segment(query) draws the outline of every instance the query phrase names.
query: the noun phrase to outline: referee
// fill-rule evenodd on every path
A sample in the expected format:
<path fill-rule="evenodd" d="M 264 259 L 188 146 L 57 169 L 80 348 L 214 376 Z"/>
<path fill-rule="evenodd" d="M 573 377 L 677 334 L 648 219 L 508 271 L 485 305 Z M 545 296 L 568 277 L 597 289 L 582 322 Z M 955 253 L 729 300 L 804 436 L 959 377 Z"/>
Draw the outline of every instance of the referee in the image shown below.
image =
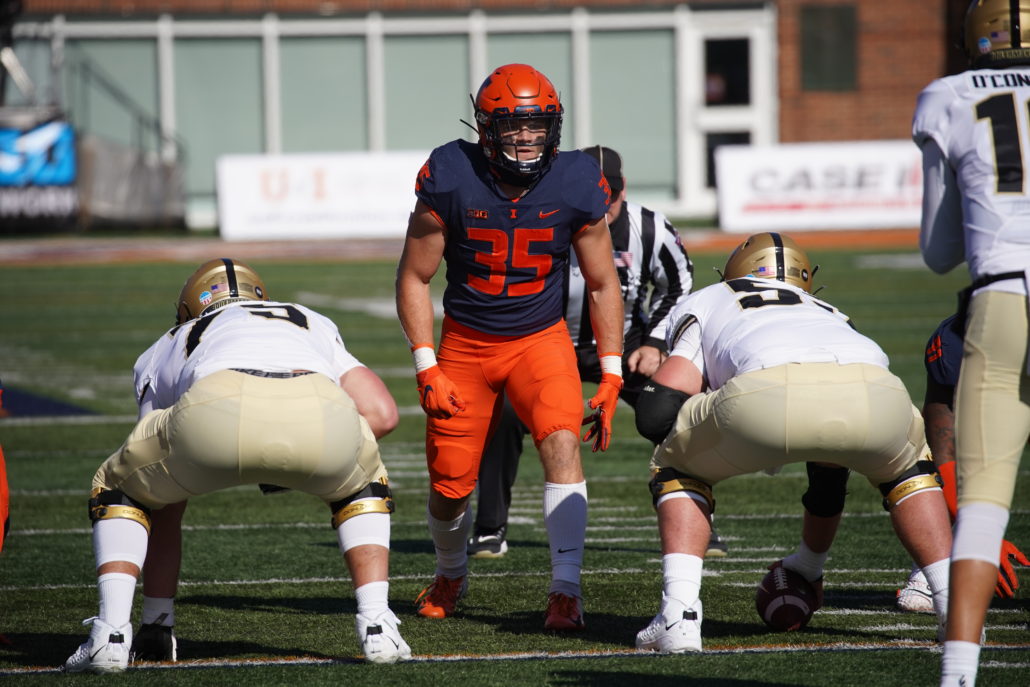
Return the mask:
<path fill-rule="evenodd" d="M 664 360 L 667 317 L 672 308 L 692 290 L 693 266 L 675 228 L 663 214 L 626 200 L 621 158 L 618 153 L 608 147 L 592 146 L 582 150 L 597 160 L 611 188 L 611 203 L 606 216 L 613 243 L 613 257 L 621 283 L 625 307 L 623 372 L 624 386 L 619 396 L 634 408 L 645 382 Z M 479 492 L 474 532 L 468 543 L 468 554 L 473 557 L 501 557 L 507 552 L 506 533 L 512 486 L 515 480 L 526 429 L 506 401 L 495 433 L 483 454 L 478 477 Z M 595 383 L 600 381 L 601 371 L 589 315 L 586 286 L 573 251 L 566 283 L 565 319 L 574 343 L 581 379 Z M 709 555 L 724 555 L 727 549 L 714 531 Z"/>

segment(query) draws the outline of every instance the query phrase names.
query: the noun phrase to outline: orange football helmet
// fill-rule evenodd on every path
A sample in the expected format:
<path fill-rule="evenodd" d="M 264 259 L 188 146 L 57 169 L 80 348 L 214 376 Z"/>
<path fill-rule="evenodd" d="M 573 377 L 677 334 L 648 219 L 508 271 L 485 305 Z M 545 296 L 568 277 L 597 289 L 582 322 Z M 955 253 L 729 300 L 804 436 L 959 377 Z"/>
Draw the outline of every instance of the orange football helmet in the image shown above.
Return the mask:
<path fill-rule="evenodd" d="M 484 81 L 473 101 L 480 144 L 488 160 L 504 181 L 525 187 L 545 171 L 557 153 L 560 139 L 563 110 L 558 93 L 549 79 L 531 66 L 523 64 L 509 64 L 496 68 Z M 538 149 L 530 159 L 520 159 L 524 153 L 504 151 L 514 151 L 515 138 L 523 128 L 540 133 L 530 143 L 520 142 L 518 146 Z"/>

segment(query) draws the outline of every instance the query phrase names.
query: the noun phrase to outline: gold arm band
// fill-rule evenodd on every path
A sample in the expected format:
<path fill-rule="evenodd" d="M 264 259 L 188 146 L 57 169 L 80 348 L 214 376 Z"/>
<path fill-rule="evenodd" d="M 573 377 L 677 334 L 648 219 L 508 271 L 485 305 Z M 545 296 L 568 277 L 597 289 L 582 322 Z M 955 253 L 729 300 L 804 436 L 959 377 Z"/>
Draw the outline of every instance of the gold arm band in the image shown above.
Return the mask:
<path fill-rule="evenodd" d="M 903 482 L 892 489 L 885 498 L 885 504 L 889 508 L 894 506 L 904 498 L 924 489 L 942 488 L 940 482 L 936 474 L 931 475 L 927 474 L 923 474 L 911 478 Z"/>
<path fill-rule="evenodd" d="M 94 523 L 99 520 L 120 518 L 134 521 L 141 524 L 146 530 L 149 537 L 151 530 L 150 516 L 143 510 L 132 506 L 113 504 L 111 505 L 100 505 L 94 506 L 91 510 L 91 516 Z"/>
<path fill-rule="evenodd" d="M 355 516 L 370 513 L 384 513 L 389 515 L 392 511 L 390 499 L 380 498 L 367 498 L 352 503 L 334 513 L 332 521 L 333 529 L 337 528 L 345 521 Z"/>

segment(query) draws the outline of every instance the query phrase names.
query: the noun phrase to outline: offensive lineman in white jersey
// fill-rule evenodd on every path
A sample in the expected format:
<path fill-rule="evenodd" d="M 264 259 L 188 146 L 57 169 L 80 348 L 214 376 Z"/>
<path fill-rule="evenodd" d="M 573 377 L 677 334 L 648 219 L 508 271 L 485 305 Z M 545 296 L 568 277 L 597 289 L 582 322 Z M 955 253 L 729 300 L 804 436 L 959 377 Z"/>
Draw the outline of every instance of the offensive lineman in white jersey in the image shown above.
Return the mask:
<path fill-rule="evenodd" d="M 663 600 L 658 615 L 637 636 L 636 647 L 670 653 L 701 651 L 702 606 L 699 597 L 704 553 L 709 540 L 714 484 L 732 476 L 764 470 L 772 471 L 789 462 L 825 462 L 855 470 L 881 491 L 898 538 L 924 571 L 932 589 L 935 606 L 942 614 L 947 603 L 950 532 L 947 510 L 925 442 L 922 420 L 901 380 L 889 372 L 887 357 L 873 341 L 856 332 L 842 313 L 810 294 L 813 273 L 807 256 L 789 237 L 767 232 L 747 238 L 729 257 L 720 283 L 701 289 L 674 308 L 668 332 L 669 357 L 652 378 L 652 389 L 641 396 L 636 417 L 640 433 L 660 442 L 652 457 L 650 486 L 657 511 L 663 558 Z M 820 577 L 830 541 L 817 545 L 807 519 L 800 550 L 780 563 L 814 581 Z"/>
<path fill-rule="evenodd" d="M 358 609 L 355 626 L 367 662 L 390 663 L 410 657 L 410 649 L 397 631 L 398 620 L 388 606 L 388 566 L 392 497 L 376 439 L 397 425 L 397 407 L 380 379 L 347 351 L 334 323 L 302 305 L 269 301 L 263 281 L 253 269 L 234 259 L 217 259 L 206 262 L 186 281 L 179 298 L 176 325 L 139 357 L 134 369 L 141 418 L 122 447 L 102 464 L 93 479 L 90 504 L 100 607 L 88 640 L 63 664 L 66 672 L 119 673 L 128 667 L 133 632 L 130 620 L 135 586 L 148 549 L 152 513 L 178 506 L 179 517 L 188 498 L 242 484 L 270 484 L 310 493 L 324 500 L 332 512 L 339 545 L 355 586 Z M 165 657 L 175 660 L 174 640 L 169 627 L 170 652 Z"/>
<path fill-rule="evenodd" d="M 955 402 L 958 499 L 951 577 L 956 593 L 951 596 L 942 664 L 941 685 L 973 685 L 977 674 L 983 626 L 997 580 L 999 555 L 1008 521 L 1020 459 L 1030 431 L 1030 379 L 1027 368 L 1028 330 L 1027 297 L 1030 280 L 1030 198 L 1027 186 L 1027 165 L 1030 160 L 1030 3 L 1023 0 L 981 0 L 971 3 L 964 23 L 964 44 L 971 70 L 934 81 L 919 96 L 913 123 L 913 137 L 923 155 L 924 191 L 920 244 L 925 262 L 934 272 L 945 273 L 966 260 L 973 285 L 963 292 L 964 303 L 958 317 L 964 336 L 963 355 Z"/>

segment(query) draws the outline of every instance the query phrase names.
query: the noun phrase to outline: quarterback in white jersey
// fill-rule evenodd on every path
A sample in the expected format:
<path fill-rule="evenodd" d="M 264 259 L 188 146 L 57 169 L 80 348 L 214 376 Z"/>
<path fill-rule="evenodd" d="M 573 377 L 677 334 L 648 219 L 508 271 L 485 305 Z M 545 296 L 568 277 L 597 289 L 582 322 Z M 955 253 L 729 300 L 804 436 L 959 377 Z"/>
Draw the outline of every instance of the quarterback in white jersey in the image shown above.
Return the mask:
<path fill-rule="evenodd" d="M 970 70 L 936 80 L 920 94 L 913 121 L 913 139 L 923 152 L 924 194 L 920 244 L 925 263 L 935 272 L 944 273 L 966 261 L 972 283 L 962 294 L 956 327 L 964 336 L 963 356 L 955 398 L 955 439 L 958 493 L 951 575 L 957 593 L 951 597 L 940 685 L 973 685 L 976 678 L 984 620 L 993 595 L 999 559 L 1022 453 L 1030 432 L 1030 376 L 1028 372 L 1028 285 L 1030 281 L 1030 194 L 1027 183 L 1030 141 L 1030 3 L 1026 0 L 974 0 L 966 13 L 963 39 Z"/>
<path fill-rule="evenodd" d="M 805 462 L 847 467 L 865 476 L 880 491 L 902 543 L 923 569 L 932 588 L 935 607 L 942 612 L 947 602 L 947 577 L 950 530 L 946 507 L 924 439 L 922 420 L 902 382 L 887 369 L 887 358 L 877 344 L 850 328 L 847 318 L 830 305 L 810 295 L 813 271 L 806 253 L 788 236 L 767 232 L 747 238 L 731 255 L 723 272 L 724 281 L 695 292 L 674 310 L 667 339 L 670 355 L 652 378 L 652 391 L 642 394 L 637 410 L 638 430 L 658 443 L 651 460 L 651 483 L 662 541 L 664 589 L 661 609 L 650 625 L 637 634 L 637 647 L 666 652 L 701 651 L 701 604 L 699 594 L 704 551 L 709 540 L 709 521 L 714 508 L 712 486 L 728 477 L 764 470 L 773 471 L 790 462 Z M 827 537 L 815 537 L 806 500 L 806 525 L 799 551 L 778 563 L 818 585 L 840 511 Z M 926 538 L 914 537 L 913 522 L 925 528 Z"/>
<path fill-rule="evenodd" d="M 177 325 L 141 355 L 134 369 L 141 418 L 124 443 L 96 472 L 89 504 L 101 611 L 92 621 L 91 635 L 63 665 L 65 672 L 124 672 L 131 660 L 176 660 L 173 599 L 179 563 L 179 523 L 187 498 L 238 485 L 263 483 L 304 491 L 322 499 L 330 508 L 339 546 L 352 577 L 357 599 L 356 630 L 367 662 L 390 663 L 410 657 L 410 649 L 398 632 L 399 621 L 387 605 L 388 565 L 392 496 L 376 438 L 396 426 L 397 408 L 380 380 L 347 352 L 333 322 L 301 305 L 268 301 L 265 286 L 255 271 L 239 261 L 222 258 L 203 263 L 185 283 L 178 299 Z M 142 567 L 144 574 L 143 626 L 135 641 L 130 620 L 135 586 Z M 156 598 L 151 575 L 167 590 Z"/>

